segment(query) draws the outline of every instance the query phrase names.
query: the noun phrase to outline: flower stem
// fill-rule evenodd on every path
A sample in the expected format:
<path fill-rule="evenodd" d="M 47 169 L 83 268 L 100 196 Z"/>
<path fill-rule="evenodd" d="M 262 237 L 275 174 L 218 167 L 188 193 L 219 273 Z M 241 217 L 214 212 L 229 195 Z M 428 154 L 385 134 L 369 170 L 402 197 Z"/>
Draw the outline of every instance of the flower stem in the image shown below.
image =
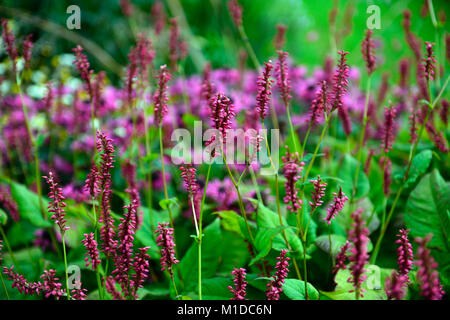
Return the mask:
<path fill-rule="evenodd" d="M 164 155 L 163 153 L 164 151 L 162 136 L 162 124 L 160 124 L 159 127 L 159 134 L 160 150 L 161 168 L 162 172 L 163 184 L 165 199 L 169 200 L 168 192 L 167 187 L 167 183 L 165 174 Z M 169 215 L 170 223 L 171 227 L 174 231 L 174 237 L 175 239 L 175 234 L 174 223 L 171 208 L 169 204 L 167 204 L 167 208 Z"/>
<path fill-rule="evenodd" d="M 69 300 L 71 299 L 69 288 L 68 275 L 68 269 L 67 258 L 65 242 L 65 235 L 63 231 L 61 233 L 63 247 L 63 251 L 65 268 L 66 287 L 68 301 Z"/>
<path fill-rule="evenodd" d="M 7 300 L 10 300 L 10 298 L 6 285 L 4 281 L 3 275 L 0 271 L 0 277 L 5 293 L 7 297 Z"/>

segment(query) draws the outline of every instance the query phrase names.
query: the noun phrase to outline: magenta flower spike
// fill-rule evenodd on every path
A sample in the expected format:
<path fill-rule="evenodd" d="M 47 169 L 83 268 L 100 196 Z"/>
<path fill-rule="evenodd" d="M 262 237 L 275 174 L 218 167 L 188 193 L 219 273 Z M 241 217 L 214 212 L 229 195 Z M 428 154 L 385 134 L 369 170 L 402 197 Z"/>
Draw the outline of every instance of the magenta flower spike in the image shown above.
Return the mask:
<path fill-rule="evenodd" d="M 270 75 L 273 68 L 270 59 L 269 62 L 263 64 L 265 65 L 264 70 L 261 76 L 258 76 L 257 85 L 258 89 L 258 93 L 256 99 L 257 102 L 256 107 L 256 111 L 262 121 L 264 121 L 265 116 L 268 114 L 268 105 L 270 101 L 271 95 L 272 94 L 271 89 L 272 84 L 274 81 L 270 79 Z"/>
<path fill-rule="evenodd" d="M 304 162 L 298 162 L 298 155 L 289 153 L 289 150 L 287 150 L 286 155 L 282 157 L 283 165 L 283 173 L 286 179 L 285 186 L 285 190 L 286 194 L 283 200 L 286 205 L 287 203 L 287 210 L 292 213 L 294 213 L 300 208 L 303 203 L 301 199 L 299 199 L 298 195 L 298 191 L 295 185 L 298 180 L 300 179 L 300 175 L 303 169 Z"/>
<path fill-rule="evenodd" d="M 416 259 L 415 263 L 418 268 L 417 276 L 417 280 L 420 286 L 420 295 L 429 300 L 441 300 L 445 293 L 442 288 L 443 287 L 440 283 L 439 274 L 437 270 L 438 264 L 431 255 L 431 251 L 427 247 L 427 246 L 431 239 L 432 235 L 431 234 L 423 238 L 416 238 L 415 241 L 419 246 L 416 252 Z"/>
<path fill-rule="evenodd" d="M 321 119 L 328 111 L 328 101 L 329 99 L 327 89 L 327 84 L 325 80 L 324 80 L 319 83 L 320 87 L 319 91 L 318 91 L 314 100 L 312 101 L 310 109 L 310 125 L 312 126 L 318 124 L 320 118 Z"/>
<path fill-rule="evenodd" d="M 406 276 L 393 271 L 390 277 L 387 277 L 385 281 L 385 291 L 388 298 L 388 299 L 393 300 L 402 300 L 406 297 L 407 289 L 407 280 Z"/>
<path fill-rule="evenodd" d="M 161 271 L 167 270 L 172 278 L 174 273 L 173 268 L 174 264 L 180 263 L 175 256 L 175 251 L 174 249 L 175 245 L 173 237 L 173 229 L 168 227 L 169 223 L 159 223 L 156 231 L 154 232 L 158 234 L 157 241 L 157 246 L 161 247 L 160 251 L 161 251 Z"/>
<path fill-rule="evenodd" d="M 395 137 L 394 133 L 395 129 L 395 117 L 397 113 L 397 112 L 396 108 L 392 106 L 391 102 L 389 106 L 390 107 L 385 107 L 384 116 L 385 119 L 383 129 L 383 136 L 382 141 L 380 146 L 387 154 L 391 149 L 392 151 L 392 145 Z"/>
<path fill-rule="evenodd" d="M 233 22 L 237 28 L 238 27 L 242 26 L 242 14 L 243 16 L 242 10 L 243 12 L 242 7 L 237 0 L 229 0 L 227 4 L 228 6 L 229 11 L 233 21 Z"/>
<path fill-rule="evenodd" d="M 331 220 L 335 218 L 339 212 L 341 212 L 343 208 L 345 203 L 348 199 L 348 198 L 343 191 L 341 187 L 339 187 L 339 191 L 337 193 L 333 193 L 334 197 L 335 196 L 332 204 L 327 210 L 327 217 L 323 220 L 329 224 L 331 224 Z"/>
<path fill-rule="evenodd" d="M 289 55 L 288 53 L 280 50 L 276 52 L 278 53 L 278 60 L 276 65 L 276 69 L 277 85 L 280 91 L 281 97 L 285 105 L 288 105 L 292 97 L 290 93 L 291 88 L 289 72 L 287 63 L 287 59 Z"/>
<path fill-rule="evenodd" d="M 238 268 L 240 269 L 235 268 L 231 273 L 234 277 L 233 283 L 234 282 L 235 287 L 229 286 L 228 289 L 232 292 L 233 296 L 234 297 L 229 300 L 245 300 L 246 292 L 247 281 L 246 280 L 246 270 L 243 268 Z"/>
<path fill-rule="evenodd" d="M 374 52 L 374 45 L 372 37 L 374 31 L 370 30 L 366 30 L 365 38 L 364 39 L 362 43 L 362 55 L 364 60 L 366 64 L 366 68 L 369 75 L 371 75 L 373 72 L 375 68 L 376 58 Z"/>
<path fill-rule="evenodd" d="M 397 236 L 396 244 L 400 245 L 397 249 L 398 263 L 398 270 L 399 274 L 406 276 L 406 281 L 409 281 L 409 273 L 413 268 L 413 253 L 412 246 L 408 238 L 409 229 L 400 229 L 399 233 Z"/>
<path fill-rule="evenodd" d="M 91 234 L 84 234 L 85 238 L 81 241 L 84 245 L 87 251 L 86 255 L 85 253 L 86 258 L 85 256 L 86 267 L 90 267 L 88 266 L 91 265 L 92 270 L 96 270 L 98 265 L 100 265 L 101 261 L 99 257 L 99 252 L 97 242 L 94 238 L 94 233 L 89 233 Z"/>
<path fill-rule="evenodd" d="M 267 284 L 266 295 L 268 300 L 279 300 L 280 294 L 283 290 L 282 288 L 289 271 L 288 267 L 290 258 L 286 256 L 288 250 L 282 249 L 279 257 L 277 257 L 276 272 L 272 277 L 274 279 Z"/>
<path fill-rule="evenodd" d="M 312 200 L 309 202 L 311 206 L 312 211 L 323 204 L 323 201 L 321 200 L 325 195 L 325 191 L 327 184 L 321 180 L 320 175 L 318 175 L 316 180 L 310 180 L 310 183 L 313 183 L 314 187 L 314 189 L 311 195 Z"/>
<path fill-rule="evenodd" d="M 337 51 L 340 56 L 336 70 L 333 79 L 330 102 L 331 106 L 331 112 L 338 108 L 338 114 L 342 121 L 344 130 L 348 136 L 351 132 L 352 128 L 347 108 L 344 104 L 343 97 L 347 93 L 349 81 L 348 81 L 350 69 L 346 62 L 346 55 L 349 53 L 345 51 Z"/>
<path fill-rule="evenodd" d="M 162 65 L 160 69 L 158 77 L 158 87 L 153 97 L 153 101 L 155 106 L 154 109 L 155 124 L 161 125 L 164 118 L 168 112 L 167 105 L 168 100 L 167 93 L 168 88 L 167 85 L 168 82 L 171 78 L 171 76 L 167 69 L 167 65 Z"/>
<path fill-rule="evenodd" d="M 427 81 L 434 79 L 434 77 L 436 66 L 436 60 L 435 58 L 433 46 L 435 45 L 434 43 L 426 42 L 425 41 L 426 49 L 426 53 L 425 58 L 422 59 L 423 63 L 422 65 L 423 71 L 424 76 Z"/>
<path fill-rule="evenodd" d="M 350 242 L 347 240 L 346 242 L 341 248 L 339 252 L 336 257 L 336 261 L 334 266 L 333 267 L 333 273 L 337 273 L 338 271 L 342 269 L 342 270 L 346 269 L 346 267 L 345 263 L 347 262 L 348 258 L 347 253 L 350 246 Z"/>
<path fill-rule="evenodd" d="M 134 273 L 130 282 L 130 285 L 133 289 L 132 296 L 136 299 L 138 298 L 137 291 L 139 288 L 143 288 L 145 282 L 150 276 L 150 263 L 149 265 L 150 256 L 146 253 L 151 247 L 145 247 L 143 248 L 139 248 L 134 260 L 133 267 Z"/>
<path fill-rule="evenodd" d="M 361 286 L 367 276 L 363 273 L 367 272 L 364 268 L 368 261 L 369 256 L 367 252 L 367 246 L 369 239 L 368 237 L 369 231 L 365 226 L 365 222 L 362 217 L 363 209 L 357 209 L 351 216 L 353 220 L 352 228 L 349 232 L 349 239 L 352 243 L 351 254 L 349 258 L 350 264 L 351 277 L 349 277 L 348 282 L 353 284 L 355 290 L 349 291 L 352 292 L 354 291 L 362 297 L 365 290 Z"/>
<path fill-rule="evenodd" d="M 1 19 L 2 29 L 2 39 L 5 46 L 6 51 L 9 57 L 12 61 L 13 70 L 15 73 L 16 69 L 16 60 L 18 56 L 18 53 L 15 42 L 15 38 L 14 34 L 10 31 L 8 24 L 8 20 L 6 19 Z"/>
<path fill-rule="evenodd" d="M 83 53 L 83 49 L 79 44 L 77 47 L 72 49 L 72 50 L 75 54 L 75 58 L 74 63 L 76 66 L 77 70 L 79 70 L 81 77 L 85 82 L 87 86 L 88 92 L 92 101 L 93 98 L 93 89 L 91 79 L 91 75 L 93 72 L 93 70 L 90 70 L 90 64 L 88 61 L 87 57 Z"/>
<path fill-rule="evenodd" d="M 32 36 L 30 33 L 23 42 L 22 47 L 22 54 L 25 61 L 25 67 L 28 68 L 30 67 L 31 60 L 32 54 L 32 49 L 34 44 L 32 41 Z"/>
<path fill-rule="evenodd" d="M 62 188 L 59 187 L 55 180 L 51 171 L 50 171 L 48 175 L 43 177 L 46 181 L 49 186 L 50 190 L 48 195 L 51 201 L 49 202 L 48 211 L 53 214 L 50 218 L 55 221 L 58 225 L 62 234 L 64 234 L 66 230 L 71 229 L 66 225 L 65 214 L 65 209 L 66 204 L 64 202 L 65 198 L 62 193 Z"/>

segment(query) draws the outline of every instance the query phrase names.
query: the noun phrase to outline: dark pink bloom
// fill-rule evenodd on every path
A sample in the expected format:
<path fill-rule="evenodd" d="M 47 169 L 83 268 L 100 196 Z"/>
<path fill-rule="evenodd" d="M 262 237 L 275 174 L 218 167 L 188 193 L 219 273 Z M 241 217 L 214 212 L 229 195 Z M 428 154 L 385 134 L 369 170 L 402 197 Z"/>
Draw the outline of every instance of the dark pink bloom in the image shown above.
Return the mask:
<path fill-rule="evenodd" d="M 100 265 L 101 261 L 99 257 L 99 252 L 97 242 L 94 238 L 94 233 L 89 233 L 91 234 L 84 234 L 85 239 L 81 241 L 84 245 L 87 251 L 85 259 L 86 264 L 87 268 L 91 263 L 92 270 L 96 270 L 98 265 Z"/>
<path fill-rule="evenodd" d="M 93 99 L 93 90 L 91 80 L 91 75 L 93 72 L 93 70 L 90 70 L 90 65 L 87 59 L 86 55 L 83 54 L 83 49 L 79 44 L 77 47 L 72 50 L 75 54 L 75 58 L 74 62 L 76 66 L 80 73 L 82 79 L 85 80 L 88 90 L 91 99 Z"/>
<path fill-rule="evenodd" d="M 411 113 L 409 117 L 409 129 L 410 137 L 409 141 L 412 145 L 416 141 L 418 136 L 417 131 L 417 124 L 419 119 L 418 118 L 417 111 L 413 108 L 412 107 Z"/>
<path fill-rule="evenodd" d="M 400 238 L 395 241 L 400 246 L 397 248 L 398 264 L 398 270 L 399 274 L 404 275 L 407 282 L 409 279 L 409 273 L 413 268 L 413 250 L 408 238 L 409 229 L 400 229 L 399 233 L 396 237 Z"/>
<path fill-rule="evenodd" d="M 26 68 L 29 68 L 31 60 L 32 54 L 32 48 L 34 44 L 33 44 L 32 40 L 32 36 L 31 34 L 27 36 L 22 45 L 22 54 L 25 61 L 25 64 Z"/>
<path fill-rule="evenodd" d="M 88 191 L 92 198 L 96 198 L 100 193 L 99 185 L 98 184 L 99 182 L 98 169 L 95 163 L 91 166 L 91 170 L 86 179 L 84 187 L 86 191 Z"/>
<path fill-rule="evenodd" d="M 312 101 L 310 109 L 310 124 L 315 126 L 328 110 L 328 101 L 327 84 L 325 80 L 324 80 L 319 83 L 320 87 L 319 91 L 318 91 L 314 100 Z"/>
<path fill-rule="evenodd" d="M 380 166 L 383 170 L 383 189 L 385 196 L 389 195 L 390 191 L 390 186 L 392 181 L 391 179 L 392 167 L 392 163 L 389 157 L 387 155 L 386 157 L 382 156 L 379 161 Z"/>
<path fill-rule="evenodd" d="M 56 277 L 56 271 L 52 269 L 48 270 L 44 270 L 44 272 L 41 276 L 42 281 L 43 279 L 42 285 L 40 289 L 43 293 L 45 298 L 50 298 L 48 297 L 53 296 L 58 300 L 60 299 L 59 298 L 65 294 L 65 290 L 62 289 L 62 285 L 59 281 L 59 278 Z"/>
<path fill-rule="evenodd" d="M 368 261 L 369 256 L 367 252 L 367 245 L 369 241 L 368 235 L 369 231 L 365 226 L 365 222 L 362 217 L 363 209 L 357 209 L 351 216 L 354 222 L 352 225 L 353 227 L 349 232 L 349 239 L 352 243 L 351 255 L 350 255 L 349 259 L 351 263 L 349 268 L 351 272 L 352 277 L 349 277 L 348 282 L 353 284 L 355 291 L 358 291 L 362 298 L 365 291 L 365 289 L 361 288 L 362 282 L 363 283 L 367 276 L 363 273 L 367 272 L 364 268 Z"/>
<path fill-rule="evenodd" d="M 142 288 L 145 281 L 150 276 L 149 271 L 150 268 L 149 265 L 150 256 L 147 253 L 149 247 L 145 247 L 143 248 L 139 248 L 134 260 L 133 267 L 134 273 L 130 282 L 130 285 L 133 289 L 132 296 L 136 299 L 138 298 L 137 293 L 137 289 Z"/>
<path fill-rule="evenodd" d="M 271 90 L 271 86 L 274 81 L 270 79 L 270 73 L 273 68 L 270 59 L 268 63 L 264 63 L 265 67 L 262 75 L 258 77 L 257 83 L 258 91 L 256 99 L 257 102 L 256 109 L 257 114 L 259 115 L 262 121 L 263 121 L 268 112 L 268 103 L 270 102 L 270 98 L 272 93 Z"/>
<path fill-rule="evenodd" d="M 399 67 L 399 72 L 400 76 L 399 81 L 399 87 L 403 89 L 406 89 L 408 86 L 409 75 L 410 67 L 410 61 L 406 58 L 404 58 L 400 60 Z"/>
<path fill-rule="evenodd" d="M 167 270 L 173 278 L 173 265 L 179 263 L 175 256 L 175 251 L 174 249 L 175 245 L 173 237 L 173 229 L 168 227 L 169 223 L 159 223 L 156 231 L 154 232 L 158 234 L 157 241 L 157 246 L 161 247 L 160 251 L 161 251 L 161 271 Z"/>
<path fill-rule="evenodd" d="M 411 26 L 411 11 L 406 9 L 403 13 L 403 23 L 402 23 L 404 31 L 406 36 L 406 40 L 413 52 L 417 61 L 419 61 L 421 55 L 420 40 L 412 33 L 410 28 Z"/>
<path fill-rule="evenodd" d="M 169 40 L 169 57 L 171 70 L 174 71 L 177 69 L 177 63 L 180 58 L 180 31 L 178 23 L 178 21 L 176 18 L 172 18 L 168 21 L 170 21 Z"/>
<path fill-rule="evenodd" d="M 199 188 L 196 178 L 196 168 L 195 168 L 191 165 L 186 165 L 188 166 L 183 167 L 185 166 L 180 167 L 181 175 L 182 179 L 183 177 L 185 187 L 189 194 L 192 195 L 196 194 L 198 192 Z"/>
<path fill-rule="evenodd" d="M 431 239 L 432 235 L 431 234 L 423 238 L 416 238 L 415 242 L 419 244 L 419 247 L 417 248 L 415 265 L 419 268 L 417 275 L 417 280 L 420 286 L 420 295 L 429 300 L 441 300 L 445 293 L 442 289 L 442 285 L 440 283 L 439 274 L 437 270 L 438 264 L 431 255 L 431 250 L 426 248 Z"/>
<path fill-rule="evenodd" d="M 282 249 L 279 257 L 277 257 L 276 271 L 275 275 L 272 276 L 273 280 L 272 280 L 267 284 L 266 295 L 268 300 L 279 300 L 280 294 L 283 290 L 282 288 L 289 271 L 288 267 L 290 258 L 286 256 L 288 250 Z"/>
<path fill-rule="evenodd" d="M 287 26 L 286 26 L 282 24 L 277 24 L 276 27 L 277 31 L 276 36 L 275 36 L 273 41 L 275 49 L 278 50 L 282 50 L 286 41 L 285 36 L 287 29 L 288 29 Z"/>
<path fill-rule="evenodd" d="M 129 274 L 132 269 L 133 263 L 133 247 L 134 237 L 136 230 L 136 220 L 135 222 L 137 204 L 135 201 L 124 207 L 125 211 L 124 217 L 120 218 L 120 223 L 118 227 L 118 239 L 119 237 L 118 245 L 115 249 L 114 264 L 115 262 L 116 269 L 112 271 L 114 278 L 121 286 L 122 292 L 125 297 L 132 295 L 130 283 Z"/>
<path fill-rule="evenodd" d="M 316 180 L 310 180 L 310 183 L 313 183 L 314 187 L 314 189 L 311 196 L 312 200 L 310 201 L 311 209 L 311 210 L 315 210 L 318 207 L 324 203 L 321 199 L 325 196 L 325 191 L 327 184 L 328 183 L 322 182 L 322 181 L 319 174 Z"/>
<path fill-rule="evenodd" d="M 337 273 L 341 268 L 342 270 L 346 269 L 346 265 L 345 264 L 348 259 L 347 252 L 349 248 L 350 244 L 351 243 L 347 240 L 346 242 L 341 248 L 339 252 L 336 257 L 336 261 L 334 266 L 333 267 L 333 273 Z"/>
<path fill-rule="evenodd" d="M 86 300 L 87 296 L 87 289 L 82 288 L 81 286 L 81 282 L 78 282 L 75 286 L 75 287 L 71 292 L 71 298 L 75 300 Z"/>
<path fill-rule="evenodd" d="M 10 192 L 8 188 L 1 186 L 0 187 L 0 205 L 9 212 L 10 215 L 13 220 L 17 222 L 20 220 L 20 216 L 16 202 L 11 198 Z"/>
<path fill-rule="evenodd" d="M 287 64 L 287 57 L 290 55 L 286 52 L 279 50 L 277 52 L 278 56 L 278 60 L 276 66 L 277 85 L 280 91 L 281 97 L 285 105 L 288 105 L 291 99 L 290 90 L 291 89 L 289 72 Z"/>
<path fill-rule="evenodd" d="M 381 144 L 381 146 L 379 147 L 383 148 L 384 152 L 388 153 L 392 148 L 392 146 L 394 139 L 395 122 L 395 118 L 397 111 L 395 107 L 393 107 L 390 103 L 390 106 L 385 108 L 384 116 L 385 118 L 383 129 L 383 136 Z"/>
<path fill-rule="evenodd" d="M 107 137 L 104 133 L 97 131 L 97 149 L 100 154 L 101 159 L 99 173 L 98 171 L 99 186 L 102 195 L 101 204 L 101 212 L 99 222 L 102 224 L 101 229 L 102 251 L 109 257 L 113 257 L 116 251 L 117 241 L 114 240 L 115 235 L 114 226 L 114 220 L 110 212 L 110 201 L 112 193 L 111 186 L 112 184 L 110 171 L 113 167 L 115 150 L 111 139 Z"/>
<path fill-rule="evenodd" d="M 7 276 L 7 280 L 13 282 L 11 286 L 13 288 L 17 288 L 20 293 L 24 293 L 26 295 L 39 295 L 42 288 L 42 284 L 39 282 L 30 282 L 21 275 L 14 271 L 14 266 L 9 267 L 11 268 L 3 267 L 3 273 Z"/>
<path fill-rule="evenodd" d="M 168 98 L 167 95 L 167 84 L 171 77 L 171 76 L 167 69 L 167 65 L 162 65 L 160 69 L 158 77 L 159 81 L 157 90 L 153 96 L 153 100 L 155 105 L 154 110 L 155 124 L 161 125 L 163 119 L 168 112 L 167 107 Z"/>
<path fill-rule="evenodd" d="M 140 194 L 139 196 L 138 186 L 136 178 L 136 165 L 132 164 L 128 159 L 122 166 L 123 174 L 127 182 L 127 187 L 125 190 L 129 195 L 131 202 L 135 201 L 137 205 L 136 214 L 135 220 L 137 228 L 139 228 L 143 221 L 143 213 L 140 209 L 141 205 Z"/>
<path fill-rule="evenodd" d="M 343 192 L 341 187 L 339 187 L 339 191 L 337 193 L 333 193 L 334 197 L 333 203 L 327 210 L 327 217 L 323 220 L 329 224 L 331 224 L 331 220 L 335 218 L 339 212 L 341 212 L 343 208 L 345 203 L 348 199 L 348 197 Z"/>
<path fill-rule="evenodd" d="M 162 1 L 155 1 L 152 6 L 151 9 L 151 15 L 154 22 L 155 20 L 155 24 L 154 26 L 156 35 L 160 35 L 166 23 L 166 14 L 164 10 L 164 5 L 160 2 Z"/>
<path fill-rule="evenodd" d="M 289 153 L 289 149 L 282 158 L 283 164 L 283 173 L 286 179 L 285 186 L 285 190 L 286 194 L 283 200 L 286 205 L 287 203 L 287 210 L 294 214 L 302 205 L 302 200 L 298 198 L 298 191 L 295 185 L 300 178 L 301 171 L 303 170 L 304 162 L 298 162 L 298 155 Z"/>
<path fill-rule="evenodd" d="M 425 41 L 426 47 L 426 57 L 422 59 L 423 63 L 423 66 L 424 76 L 427 81 L 434 79 L 434 77 L 436 66 L 435 67 L 436 61 L 433 46 L 436 44 Z"/>
<path fill-rule="evenodd" d="M 227 4 L 228 6 L 229 11 L 233 21 L 236 27 L 240 27 L 242 24 L 242 7 L 237 0 L 229 0 Z"/>
<path fill-rule="evenodd" d="M 111 295 L 114 300 L 124 300 L 124 299 L 121 294 L 117 291 L 115 285 L 115 281 L 113 277 L 112 276 L 108 276 L 104 281 L 107 292 Z"/>
<path fill-rule="evenodd" d="M 447 142 L 442 132 L 437 130 L 432 122 L 428 122 L 426 125 L 426 129 L 429 135 L 430 139 L 439 150 L 443 153 L 447 153 L 449 150 L 447 146 Z"/>
<path fill-rule="evenodd" d="M 396 273 L 398 272 L 393 271 L 390 277 L 387 277 L 385 281 L 385 291 L 388 298 L 388 299 L 393 300 L 402 300 L 406 297 L 407 285 L 407 277 L 404 275 Z"/>
<path fill-rule="evenodd" d="M 8 20 L 6 19 L 1 19 L 2 29 L 2 37 L 5 48 L 8 55 L 12 61 L 13 66 L 13 70 L 15 73 L 16 69 L 16 60 L 18 56 L 18 52 L 15 43 L 15 39 L 14 35 L 10 30 L 8 24 Z"/>
<path fill-rule="evenodd" d="M 333 77 L 333 82 L 331 96 L 331 111 L 338 109 L 338 114 L 342 121 L 344 130 L 347 135 L 351 134 L 352 127 L 350 119 L 347 108 L 343 102 L 343 97 L 346 93 L 348 89 L 349 66 L 347 65 L 345 56 L 349 53 L 348 52 L 342 51 L 338 51 L 340 58 L 338 63 L 337 68 Z"/>
<path fill-rule="evenodd" d="M 140 73 L 140 76 L 146 79 L 148 74 L 148 69 L 151 65 L 153 60 L 155 56 L 155 51 L 153 50 L 153 46 L 151 40 L 143 33 L 139 33 L 137 36 L 136 54 L 138 69 Z"/>
<path fill-rule="evenodd" d="M 374 52 L 374 45 L 372 37 L 373 31 L 371 30 L 366 30 L 366 32 L 364 40 L 362 43 L 362 53 L 364 61 L 365 61 L 367 70 L 369 75 L 370 75 L 374 72 L 376 59 Z"/>
<path fill-rule="evenodd" d="M 212 100 L 210 104 L 210 108 L 212 127 L 217 130 L 220 135 L 220 137 L 213 135 L 210 141 L 206 143 L 207 146 L 211 145 L 216 146 L 221 143 L 226 143 L 226 131 L 231 128 L 232 122 L 235 115 L 235 111 L 234 106 L 231 101 L 226 95 L 222 93 L 218 93 Z M 217 152 L 213 151 L 212 157 L 213 156 L 217 155 Z"/>
<path fill-rule="evenodd" d="M 203 81 L 201 89 L 201 96 L 206 102 L 209 107 L 214 94 L 215 89 L 211 81 L 211 65 L 208 61 L 208 63 L 206 63 L 203 72 Z"/>
<path fill-rule="evenodd" d="M 51 82 L 47 82 L 46 86 L 47 88 L 47 93 L 43 100 L 46 111 L 50 113 L 52 109 L 55 95 L 52 87 L 52 83 Z"/>
<path fill-rule="evenodd" d="M 247 281 L 246 280 L 246 270 L 243 268 L 234 268 L 234 270 L 230 273 L 234 276 L 234 280 L 233 280 L 235 287 L 229 286 L 228 289 L 232 292 L 233 296 L 234 297 L 229 300 L 245 300 L 246 292 Z"/>
<path fill-rule="evenodd" d="M 51 201 L 49 202 L 48 211 L 52 213 L 51 219 L 55 220 L 55 222 L 60 228 L 62 234 L 64 234 L 66 230 L 70 229 L 66 224 L 65 216 L 65 212 L 64 207 L 67 205 L 63 202 L 65 198 L 62 193 L 62 190 L 55 181 L 52 173 L 50 170 L 48 177 L 46 176 L 43 177 L 46 181 L 49 186 L 50 190 L 48 195 Z"/>
<path fill-rule="evenodd" d="M 120 5 L 123 15 L 130 18 L 133 13 L 133 7 L 132 3 L 128 0 L 120 0 Z"/>

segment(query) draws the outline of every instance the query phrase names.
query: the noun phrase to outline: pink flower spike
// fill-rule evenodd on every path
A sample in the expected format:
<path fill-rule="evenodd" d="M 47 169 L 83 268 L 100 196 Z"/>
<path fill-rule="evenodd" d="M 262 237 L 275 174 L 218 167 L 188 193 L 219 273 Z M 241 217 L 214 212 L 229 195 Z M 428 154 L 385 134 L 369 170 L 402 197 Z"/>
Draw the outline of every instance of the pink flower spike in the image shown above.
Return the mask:
<path fill-rule="evenodd" d="M 339 189 L 338 193 L 333 193 L 334 197 L 333 204 L 329 207 L 327 211 L 327 217 L 323 220 L 329 224 L 331 224 L 331 220 L 335 218 L 339 212 L 341 212 L 343 208 L 345 203 L 348 199 L 348 197 L 343 192 L 341 187 L 339 187 Z"/>
<path fill-rule="evenodd" d="M 155 105 L 154 110 L 155 124 L 161 125 L 163 119 L 168 112 L 167 105 L 168 100 L 167 93 L 168 88 L 167 85 L 168 82 L 171 78 L 171 76 L 167 69 L 166 64 L 160 67 L 158 78 L 159 79 L 157 91 L 155 93 L 153 97 L 154 105 Z"/>
<path fill-rule="evenodd" d="M 236 27 L 238 27 L 242 26 L 242 7 L 237 0 L 229 0 L 227 4 L 228 6 L 229 11 L 233 21 Z"/>
<path fill-rule="evenodd" d="M 261 76 L 259 76 L 257 81 L 258 93 L 256 99 L 257 103 L 256 108 L 257 115 L 258 113 L 262 122 L 263 121 L 268 112 L 268 103 L 270 102 L 271 94 L 272 94 L 271 89 L 272 84 L 274 81 L 270 79 L 270 74 L 273 67 L 270 60 L 268 61 L 270 62 L 264 63 L 265 67 L 263 72 Z"/>
<path fill-rule="evenodd" d="M 425 41 L 426 49 L 426 54 L 425 58 L 422 59 L 423 63 L 422 68 L 423 68 L 424 76 L 427 81 L 434 79 L 434 77 L 436 66 L 436 62 L 437 62 L 435 58 L 433 46 L 435 45 L 434 43 L 426 42 Z"/>
<path fill-rule="evenodd" d="M 310 202 L 312 212 L 314 210 L 321 205 L 322 205 L 323 201 L 321 200 L 325 195 L 325 191 L 327 184 L 328 183 L 322 182 L 322 181 L 319 174 L 316 180 L 310 180 L 310 183 L 313 183 L 314 187 L 314 189 L 311 196 L 312 200 Z"/>
<path fill-rule="evenodd" d="M 287 210 L 294 214 L 300 207 L 303 203 L 301 199 L 299 199 L 298 195 L 298 191 L 295 185 L 298 180 L 300 179 L 300 175 L 303 169 L 304 162 L 298 162 L 298 155 L 289 153 L 289 150 L 286 150 L 286 155 L 282 157 L 283 165 L 283 173 L 286 179 L 285 186 L 285 190 L 286 194 L 283 200 L 286 205 L 287 203 Z"/>
<path fill-rule="evenodd" d="M 86 265 L 87 268 L 90 264 L 92 268 L 92 270 L 96 270 L 98 265 L 100 265 L 101 262 L 99 256 L 99 252 L 97 242 L 94 238 L 94 233 L 89 233 L 91 234 L 84 234 L 85 238 L 81 241 L 84 245 L 87 251 L 86 255 L 85 259 Z"/>
<path fill-rule="evenodd" d="M 160 251 L 161 251 L 161 271 L 167 270 L 172 278 L 173 276 L 173 265 L 179 263 L 175 256 L 175 251 L 174 249 L 175 245 L 173 237 L 174 232 L 172 228 L 168 228 L 169 223 L 159 223 L 156 231 L 154 232 L 158 234 L 157 241 L 157 246 L 161 247 Z"/>
<path fill-rule="evenodd" d="M 393 271 L 390 277 L 387 277 L 385 281 L 385 291 L 387 296 L 389 300 L 402 300 L 406 297 L 407 285 L 407 279 L 405 275 L 399 274 L 397 272 Z"/>
<path fill-rule="evenodd" d="M 286 107 L 288 105 L 291 99 L 290 91 L 291 89 L 289 72 L 287 62 L 288 53 L 280 50 L 278 52 L 277 50 L 278 58 L 276 69 L 277 81 L 277 85 L 280 91 L 281 97 Z"/>
<path fill-rule="evenodd" d="M 66 224 L 65 216 L 65 212 L 64 208 L 66 205 L 64 202 L 64 197 L 62 193 L 62 190 L 55 181 L 51 170 L 48 175 L 43 177 L 46 181 L 49 186 L 50 190 L 48 195 L 51 201 L 49 202 L 48 211 L 52 213 L 51 219 L 55 220 L 55 222 L 60 228 L 61 233 L 64 234 L 66 230 L 70 229 Z"/>
<path fill-rule="evenodd" d="M 366 30 L 366 32 L 364 40 L 362 43 L 362 53 L 364 61 L 365 61 L 367 70 L 369 75 L 370 75 L 374 72 L 376 59 L 374 52 L 374 45 L 372 37 L 373 31 L 371 30 Z"/>
<path fill-rule="evenodd" d="M 231 273 L 234 277 L 234 280 L 233 280 L 235 287 L 229 286 L 228 289 L 232 292 L 233 296 L 234 297 L 229 300 L 245 300 L 246 292 L 247 281 L 246 280 L 246 271 L 243 267 L 239 269 L 235 268 Z"/>
<path fill-rule="evenodd" d="M 279 257 L 276 257 L 278 261 L 275 268 L 277 273 L 271 277 L 274 279 L 267 284 L 266 295 L 268 300 L 279 300 L 280 294 L 283 290 L 282 288 L 289 271 L 288 267 L 290 258 L 286 256 L 288 250 L 282 249 Z"/>

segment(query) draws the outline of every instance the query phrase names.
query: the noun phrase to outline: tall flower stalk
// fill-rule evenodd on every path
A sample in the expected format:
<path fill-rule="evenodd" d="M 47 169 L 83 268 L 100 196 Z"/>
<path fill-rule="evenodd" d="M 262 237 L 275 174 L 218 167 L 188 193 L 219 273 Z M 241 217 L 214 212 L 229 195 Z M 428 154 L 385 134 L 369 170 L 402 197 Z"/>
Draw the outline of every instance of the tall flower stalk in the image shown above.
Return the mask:
<path fill-rule="evenodd" d="M 65 240 L 65 234 L 66 230 L 70 229 L 66 224 L 65 215 L 65 211 L 64 207 L 67 205 L 64 202 L 64 197 L 62 193 L 62 188 L 60 188 L 54 179 L 52 172 L 50 170 L 48 177 L 46 176 L 43 177 L 46 181 L 49 186 L 50 190 L 48 195 L 51 201 L 49 202 L 48 211 L 52 214 L 51 218 L 59 227 L 61 235 L 63 247 L 64 263 L 65 267 L 66 289 L 68 299 L 70 300 L 69 286 L 68 277 L 68 269 L 66 249 Z"/>

